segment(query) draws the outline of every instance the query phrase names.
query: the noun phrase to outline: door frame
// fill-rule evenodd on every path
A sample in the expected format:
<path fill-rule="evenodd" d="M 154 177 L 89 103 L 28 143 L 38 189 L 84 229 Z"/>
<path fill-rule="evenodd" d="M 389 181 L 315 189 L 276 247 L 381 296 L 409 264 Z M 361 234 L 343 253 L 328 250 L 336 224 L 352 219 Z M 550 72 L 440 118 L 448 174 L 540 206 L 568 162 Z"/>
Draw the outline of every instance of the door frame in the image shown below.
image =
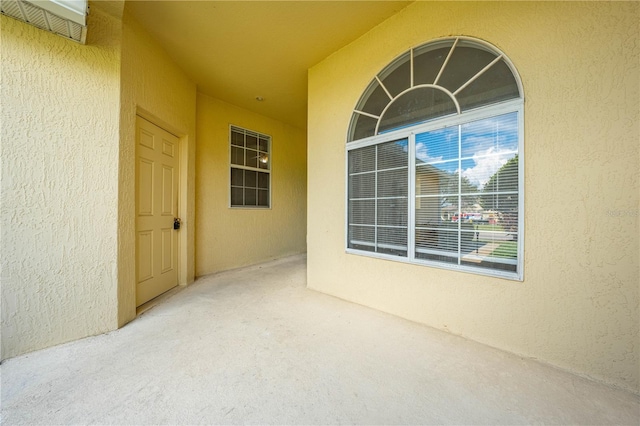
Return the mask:
<path fill-rule="evenodd" d="M 188 242 L 187 227 L 191 225 L 188 222 L 187 184 L 188 158 L 188 135 L 149 112 L 139 107 L 136 110 L 134 124 L 139 117 L 143 119 L 171 134 L 178 138 L 178 162 L 177 166 L 178 170 L 177 207 L 177 213 L 182 222 L 181 228 L 177 237 L 177 285 L 182 287 L 188 285 L 187 268 L 187 263 L 188 255 L 187 250 Z M 137 303 L 135 299 L 135 287 L 137 284 L 138 268 L 137 251 L 137 243 L 134 248 L 135 258 L 135 278 L 133 284 L 134 307 Z M 134 151 L 135 173 L 136 179 L 138 170 L 137 157 L 137 132 L 134 136 L 135 149 Z M 134 207 L 137 202 L 137 195 L 134 182 Z M 137 226 L 135 222 L 135 209 L 134 211 L 134 232 L 137 232 Z"/>
<path fill-rule="evenodd" d="M 111 273 L 117 283 L 113 296 L 116 309 L 112 318 L 105 320 L 109 325 L 105 326 L 105 331 L 122 327 L 137 317 L 136 298 L 136 200 L 135 177 L 136 167 L 136 117 L 139 116 L 162 128 L 178 137 L 179 161 L 179 174 L 178 181 L 179 189 L 178 210 L 179 216 L 182 220 L 182 226 L 178 238 L 178 285 L 183 287 L 194 282 L 194 231 L 193 227 L 195 222 L 194 211 L 195 193 L 193 185 L 195 180 L 195 134 L 196 128 L 195 117 L 186 116 L 181 118 L 169 112 L 166 120 L 135 103 L 123 103 L 120 118 L 120 137 L 119 152 L 115 155 L 119 163 L 117 184 L 118 200 L 117 207 L 113 214 L 117 216 L 117 235 L 112 244 L 117 253 L 117 262 L 112 265 Z"/>

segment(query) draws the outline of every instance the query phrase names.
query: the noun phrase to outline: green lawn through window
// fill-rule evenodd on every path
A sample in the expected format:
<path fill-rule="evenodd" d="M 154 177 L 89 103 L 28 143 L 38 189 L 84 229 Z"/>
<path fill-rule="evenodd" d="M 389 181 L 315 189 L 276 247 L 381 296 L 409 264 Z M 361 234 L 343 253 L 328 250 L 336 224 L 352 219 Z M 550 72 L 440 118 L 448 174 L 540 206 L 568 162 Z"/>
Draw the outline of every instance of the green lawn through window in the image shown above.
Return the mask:
<path fill-rule="evenodd" d="M 494 257 L 506 258 L 510 258 L 514 259 L 517 258 L 517 242 L 513 241 L 503 243 L 490 254 Z"/>

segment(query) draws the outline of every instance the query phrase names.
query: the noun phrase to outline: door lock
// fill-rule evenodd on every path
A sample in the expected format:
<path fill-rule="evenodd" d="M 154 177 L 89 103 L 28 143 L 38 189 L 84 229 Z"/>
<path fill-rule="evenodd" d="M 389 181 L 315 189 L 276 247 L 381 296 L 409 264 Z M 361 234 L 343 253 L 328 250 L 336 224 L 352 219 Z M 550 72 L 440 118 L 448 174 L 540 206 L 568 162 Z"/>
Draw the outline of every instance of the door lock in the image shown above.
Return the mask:
<path fill-rule="evenodd" d="M 179 218 L 174 218 L 174 222 L 173 227 L 174 230 L 179 230 L 181 226 L 181 219 Z"/>

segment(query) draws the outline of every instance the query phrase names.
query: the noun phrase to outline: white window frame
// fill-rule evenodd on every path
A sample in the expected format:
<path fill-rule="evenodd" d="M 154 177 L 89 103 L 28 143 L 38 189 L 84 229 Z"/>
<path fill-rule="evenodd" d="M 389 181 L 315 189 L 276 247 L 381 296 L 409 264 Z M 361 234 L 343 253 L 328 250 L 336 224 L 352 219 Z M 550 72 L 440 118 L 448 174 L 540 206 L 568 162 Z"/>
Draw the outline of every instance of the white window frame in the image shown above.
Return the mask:
<path fill-rule="evenodd" d="M 524 101 L 521 97 L 514 100 L 507 101 L 482 107 L 458 114 L 440 118 L 435 120 L 373 136 L 348 143 L 345 158 L 345 245 L 346 253 L 412 264 L 417 264 L 444 269 L 522 281 L 524 274 L 524 229 L 521 225 L 524 221 L 524 124 L 523 117 Z M 420 259 L 415 258 L 415 179 L 416 175 L 415 152 L 415 136 L 420 133 L 463 124 L 493 117 L 512 112 L 516 112 L 518 121 L 518 215 L 519 219 L 517 245 L 518 254 L 516 272 L 505 271 Z M 407 257 L 397 256 L 349 248 L 349 152 L 353 150 L 408 137 L 409 172 L 408 211 L 408 238 Z"/>
<path fill-rule="evenodd" d="M 227 175 L 228 183 L 227 187 L 228 203 L 228 208 L 233 209 L 267 210 L 272 210 L 272 176 L 271 172 L 272 168 L 272 146 L 273 140 L 270 135 L 245 128 L 245 127 L 233 124 L 229 124 L 228 133 L 228 162 L 229 166 Z M 233 205 L 232 203 L 231 188 L 232 190 L 231 172 L 233 168 L 238 169 L 254 171 L 261 173 L 266 173 L 269 175 L 268 194 L 268 206 L 263 206 L 257 205 L 253 206 L 249 205 Z M 267 139 L 268 143 L 267 158 L 267 168 L 256 168 L 243 165 L 233 164 L 232 161 L 232 134 L 233 128 L 249 134 L 255 135 L 259 138 Z M 244 149 L 246 152 L 246 145 Z"/>
<path fill-rule="evenodd" d="M 353 111 L 346 138 L 345 173 L 345 248 L 347 253 L 407 263 L 424 265 L 445 269 L 522 281 L 524 276 L 524 116 L 524 100 L 522 82 L 514 66 L 505 54 L 487 42 L 475 38 L 463 36 L 456 36 L 436 39 L 404 52 L 389 63 L 367 86 Z M 515 271 L 470 266 L 462 264 L 460 234 L 462 229 L 458 227 L 458 245 L 457 264 L 446 262 L 416 258 L 416 135 L 422 133 L 454 126 L 459 127 L 464 124 L 503 115 L 509 113 L 517 113 L 518 157 L 518 182 L 517 257 Z M 350 151 L 402 139 L 408 139 L 408 174 L 407 239 L 406 256 L 379 253 L 349 247 L 350 226 L 349 221 L 350 204 L 349 195 L 350 182 L 349 167 Z M 408 125 L 392 130 L 379 133 L 381 122 L 390 106 L 404 94 L 423 87 L 440 90 L 448 95 L 454 103 L 456 112 L 446 116 L 435 116 L 427 121 Z M 512 97 L 508 100 L 494 101 L 487 99 L 489 103 L 483 106 L 461 108 L 457 95 L 493 66 L 502 60 L 510 70 L 517 86 L 517 97 Z M 447 65 L 457 46 L 471 47 L 492 53 L 495 57 L 453 92 L 439 84 L 440 78 L 448 72 Z M 416 84 L 414 77 L 414 52 L 438 49 L 446 46 L 449 50 L 432 82 L 428 84 Z M 385 86 L 385 74 L 394 71 L 409 56 L 410 83 L 408 87 L 394 97 Z M 380 113 L 367 112 L 363 109 L 377 84 L 388 95 L 389 101 Z M 374 135 L 354 140 L 360 124 L 356 117 L 368 117 L 377 121 L 373 131 Z M 438 248 L 424 252 L 438 253 Z M 446 252 L 446 256 L 451 256 L 451 252 Z M 365 130 L 369 126 L 364 122 Z M 462 196 L 462 192 L 458 192 L 458 197 Z M 458 161 L 464 160 L 458 156 Z M 351 226 L 359 226 L 355 223 Z"/>

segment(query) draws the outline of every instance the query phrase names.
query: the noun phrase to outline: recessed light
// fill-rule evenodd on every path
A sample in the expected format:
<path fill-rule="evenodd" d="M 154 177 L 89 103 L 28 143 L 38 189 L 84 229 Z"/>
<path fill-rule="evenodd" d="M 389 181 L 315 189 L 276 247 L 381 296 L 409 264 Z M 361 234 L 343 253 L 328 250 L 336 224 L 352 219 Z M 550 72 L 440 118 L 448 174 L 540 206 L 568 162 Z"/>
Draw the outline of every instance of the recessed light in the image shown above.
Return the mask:
<path fill-rule="evenodd" d="M 264 98 L 261 96 L 256 96 L 256 98 L 255 99 L 260 102 L 264 101 Z"/>

